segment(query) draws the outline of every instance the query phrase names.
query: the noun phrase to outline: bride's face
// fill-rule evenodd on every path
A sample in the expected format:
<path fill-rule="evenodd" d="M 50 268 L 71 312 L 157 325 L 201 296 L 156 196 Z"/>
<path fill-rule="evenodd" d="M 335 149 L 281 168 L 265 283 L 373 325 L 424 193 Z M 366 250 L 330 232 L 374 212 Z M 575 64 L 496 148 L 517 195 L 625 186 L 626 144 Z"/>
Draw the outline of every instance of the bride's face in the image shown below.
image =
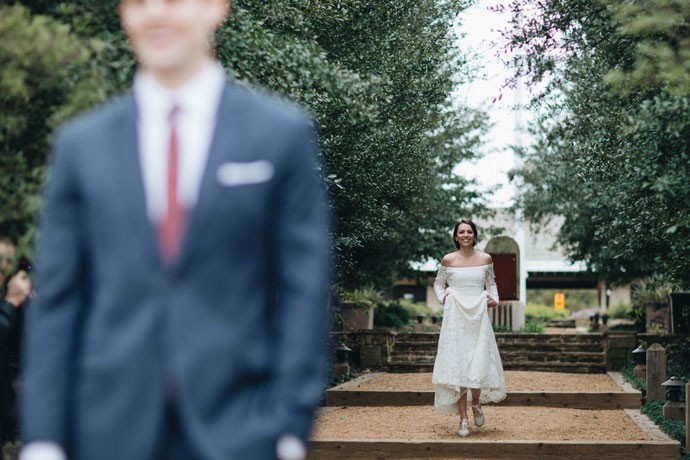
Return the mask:
<path fill-rule="evenodd" d="M 474 244 L 475 236 L 471 226 L 463 223 L 458 228 L 456 235 L 456 240 L 460 243 L 461 248 L 472 247 Z"/>

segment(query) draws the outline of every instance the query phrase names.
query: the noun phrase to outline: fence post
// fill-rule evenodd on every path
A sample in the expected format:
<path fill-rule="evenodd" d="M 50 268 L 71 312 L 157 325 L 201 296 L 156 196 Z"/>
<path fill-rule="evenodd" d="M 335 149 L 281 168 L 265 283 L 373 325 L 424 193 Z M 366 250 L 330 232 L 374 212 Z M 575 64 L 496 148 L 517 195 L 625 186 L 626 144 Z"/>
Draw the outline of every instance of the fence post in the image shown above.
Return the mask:
<path fill-rule="evenodd" d="M 664 388 L 660 385 L 666 380 L 666 351 L 662 345 L 655 343 L 648 348 L 646 352 L 647 359 L 646 372 L 646 400 L 651 401 L 656 400 L 665 401 L 666 399 Z"/>

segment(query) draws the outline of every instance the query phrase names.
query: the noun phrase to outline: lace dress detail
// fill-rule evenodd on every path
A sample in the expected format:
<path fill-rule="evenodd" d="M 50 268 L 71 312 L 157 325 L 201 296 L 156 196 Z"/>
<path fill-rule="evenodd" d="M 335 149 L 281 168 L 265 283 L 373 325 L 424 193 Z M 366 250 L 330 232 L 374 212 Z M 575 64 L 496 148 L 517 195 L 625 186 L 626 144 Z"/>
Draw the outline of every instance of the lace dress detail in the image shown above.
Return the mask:
<path fill-rule="evenodd" d="M 497 302 L 499 301 L 492 264 L 473 267 L 452 267 L 440 266 L 434 285 L 434 291 L 442 304 L 444 295 L 448 294 L 444 306 L 444 313 L 432 379 L 435 389 L 435 409 L 454 414 L 458 413 L 457 403 L 461 396 L 461 388 L 482 388 L 480 403 L 499 402 L 506 397 L 505 379 L 502 365 L 488 311 L 487 301 L 489 296 Z"/>

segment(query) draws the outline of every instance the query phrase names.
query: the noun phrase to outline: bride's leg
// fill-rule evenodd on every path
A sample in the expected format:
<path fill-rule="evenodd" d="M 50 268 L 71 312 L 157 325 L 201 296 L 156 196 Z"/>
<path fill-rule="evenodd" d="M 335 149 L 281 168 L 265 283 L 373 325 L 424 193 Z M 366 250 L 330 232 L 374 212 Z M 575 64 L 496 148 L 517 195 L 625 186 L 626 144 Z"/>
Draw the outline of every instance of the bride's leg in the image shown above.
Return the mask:
<path fill-rule="evenodd" d="M 461 388 L 461 395 L 458 401 L 458 409 L 461 417 L 460 424 L 458 430 L 458 435 L 462 437 L 467 437 L 470 433 L 469 428 L 469 424 L 467 410 L 467 388 Z"/>
<path fill-rule="evenodd" d="M 467 406 L 467 389 L 465 388 L 461 388 L 461 396 L 459 400 L 458 401 L 458 408 L 461 419 L 468 419 Z"/>
<path fill-rule="evenodd" d="M 475 422 L 476 426 L 482 426 L 484 423 L 484 417 L 483 410 L 481 407 L 480 402 L 481 388 L 471 388 L 472 398 L 472 409 Z"/>
<path fill-rule="evenodd" d="M 472 405 L 479 405 L 480 402 L 481 388 L 473 388 L 471 389 L 472 397 Z"/>

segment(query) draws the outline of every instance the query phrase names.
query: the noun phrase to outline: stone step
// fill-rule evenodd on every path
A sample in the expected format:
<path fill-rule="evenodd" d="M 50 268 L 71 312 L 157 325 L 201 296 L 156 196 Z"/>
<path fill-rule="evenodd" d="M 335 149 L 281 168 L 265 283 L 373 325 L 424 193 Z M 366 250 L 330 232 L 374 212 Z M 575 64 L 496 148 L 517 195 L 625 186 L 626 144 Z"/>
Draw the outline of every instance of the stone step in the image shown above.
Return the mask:
<path fill-rule="evenodd" d="M 499 348 L 523 350 L 533 350 L 557 352 L 603 352 L 603 347 L 594 345 L 564 344 L 542 344 L 534 345 L 498 343 Z M 397 342 L 393 348 L 393 352 L 421 352 L 430 351 L 435 352 L 438 346 L 438 342 Z"/>
<path fill-rule="evenodd" d="M 569 345 L 573 346 L 577 345 L 586 346 L 604 346 L 604 340 L 600 335 L 590 334 L 512 334 L 508 336 L 499 334 L 496 334 L 497 343 L 502 344 L 528 345 L 532 346 L 551 345 Z"/>
<path fill-rule="evenodd" d="M 603 460 L 679 460 L 682 448 L 677 441 L 559 441 L 522 440 L 508 441 L 483 441 L 479 440 L 469 441 L 458 440 L 438 441 L 394 440 L 358 440 L 318 439 L 310 442 L 308 460 L 396 460 L 401 459 L 420 460 L 439 459 L 450 460 L 454 459 L 529 460 L 598 459 Z"/>
<path fill-rule="evenodd" d="M 575 328 L 576 326 L 576 320 L 574 319 L 565 319 L 557 320 L 553 319 L 555 320 L 548 320 L 546 324 L 547 324 L 547 327 L 566 328 Z"/>
<path fill-rule="evenodd" d="M 507 406 L 526 406 L 559 407 L 590 409 L 640 409 L 642 394 L 626 382 L 621 373 L 610 372 L 605 375 L 579 375 L 563 373 L 533 373 L 507 371 L 505 374 L 508 393 L 506 399 L 494 405 Z M 434 405 L 434 386 L 432 382 L 433 374 L 403 374 L 369 373 L 329 389 L 326 393 L 325 406 L 403 406 Z"/>
<path fill-rule="evenodd" d="M 501 358 L 504 363 L 538 362 L 543 363 L 547 362 L 596 363 L 605 364 L 605 354 L 602 352 L 559 352 L 553 351 L 549 352 L 539 351 L 510 350 L 512 351 L 500 351 Z M 414 352 L 399 352 L 396 350 L 391 355 L 392 362 L 404 362 L 415 363 L 434 362 L 436 354 L 435 351 L 422 353 Z"/>
<path fill-rule="evenodd" d="M 641 393 L 610 392 L 606 393 L 594 392 L 541 392 L 515 391 L 509 392 L 505 400 L 493 405 L 504 406 L 531 406 L 610 410 L 619 409 L 639 409 L 641 405 Z M 326 406 L 425 406 L 434 404 L 434 391 L 348 391 L 328 390 L 325 403 Z"/>
<path fill-rule="evenodd" d="M 580 459 L 620 460 L 631 459 L 679 460 L 681 445 L 664 434 L 636 410 L 592 410 L 553 408 L 539 411 L 540 416 L 536 423 L 526 423 L 538 408 L 530 407 L 485 406 L 486 424 L 483 428 L 470 427 L 472 434 L 466 438 L 456 436 L 457 417 L 437 412 L 431 407 L 409 406 L 405 407 L 377 406 L 373 407 L 326 407 L 319 411 L 310 443 L 309 460 L 370 459 L 501 459 L 505 460 Z"/>
<path fill-rule="evenodd" d="M 503 364 L 504 370 L 521 370 L 541 372 L 551 372 L 592 373 L 606 373 L 606 368 L 605 364 L 589 364 L 573 363 L 551 362 L 547 363 L 541 362 L 528 362 L 512 363 L 508 362 Z M 422 362 L 401 362 L 393 361 L 382 369 L 388 372 L 400 373 L 413 372 L 411 373 L 426 372 L 431 372 L 433 369 L 433 360 Z"/>
<path fill-rule="evenodd" d="M 572 334 L 550 334 L 528 333 L 502 333 L 500 332 L 495 334 L 498 343 L 519 343 L 532 344 L 539 343 L 543 344 L 552 343 L 569 343 L 594 344 L 603 345 L 605 339 L 602 334 L 594 333 Z M 395 342 L 437 342 L 439 334 L 437 331 L 432 333 L 399 333 L 395 334 Z"/>
<path fill-rule="evenodd" d="M 568 362 L 591 363 L 598 363 L 605 364 L 605 352 L 555 352 L 533 351 L 514 351 L 501 351 L 500 354 L 503 362 L 510 362 L 514 363 L 519 362 Z"/>

